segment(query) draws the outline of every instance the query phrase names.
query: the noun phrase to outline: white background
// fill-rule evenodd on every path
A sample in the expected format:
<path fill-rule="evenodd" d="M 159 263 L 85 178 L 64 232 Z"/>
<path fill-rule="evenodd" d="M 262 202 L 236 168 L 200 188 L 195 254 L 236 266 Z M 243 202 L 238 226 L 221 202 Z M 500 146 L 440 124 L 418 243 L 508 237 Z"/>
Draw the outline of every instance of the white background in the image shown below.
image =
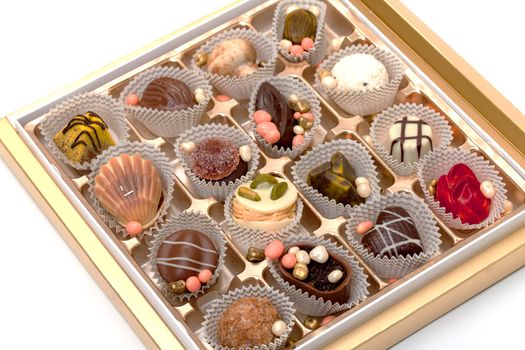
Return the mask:
<path fill-rule="evenodd" d="M 0 214 L 4 247 L 0 255 L 2 269 L 0 293 L 0 349 L 144 349 L 141 343 L 89 276 L 4 164 L 0 162 Z M 226 4 L 229 0 L 151 1 L 134 2 L 130 1 L 20 1 L 3 2 L 0 6 L 0 115 L 4 115 L 150 42 Z M 424 1 L 418 0 L 403 0 L 409 7 L 523 111 L 525 107 L 523 84 L 525 77 L 523 39 L 523 15 L 525 7 L 522 1 L 504 0 L 495 1 L 455 0 Z M 458 349 L 523 348 L 523 317 L 525 310 L 525 270 L 522 269 L 397 345 L 395 349 Z"/>

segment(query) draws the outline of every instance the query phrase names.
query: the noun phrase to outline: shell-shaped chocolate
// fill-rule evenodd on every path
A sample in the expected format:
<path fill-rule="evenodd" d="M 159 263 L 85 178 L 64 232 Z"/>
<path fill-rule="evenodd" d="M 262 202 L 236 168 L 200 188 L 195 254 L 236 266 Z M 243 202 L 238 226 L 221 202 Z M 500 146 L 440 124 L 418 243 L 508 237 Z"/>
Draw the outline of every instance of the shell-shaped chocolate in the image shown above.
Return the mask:
<path fill-rule="evenodd" d="M 302 41 L 305 37 L 308 37 L 315 41 L 315 37 L 317 29 L 317 19 L 315 15 L 309 11 L 305 9 L 298 9 L 293 11 L 286 16 L 284 25 L 283 38 L 289 40 L 294 44 L 300 45 Z"/>
<path fill-rule="evenodd" d="M 144 159 L 138 154 L 131 155 L 125 154 L 121 154 L 120 156 L 112 158 L 104 165 L 100 169 L 99 173 L 95 178 L 94 192 L 101 205 L 120 223 L 124 225 L 132 221 L 139 222 L 144 229 L 152 225 L 156 218 L 162 195 L 162 184 L 158 171 L 152 164 L 150 160 Z"/>
<path fill-rule="evenodd" d="M 182 81 L 169 77 L 160 77 L 151 81 L 145 89 L 139 102 L 139 105 L 143 107 L 156 109 L 173 111 L 180 110 L 192 107 L 195 103 L 193 94 L 189 87 Z"/>
<path fill-rule="evenodd" d="M 277 146 L 292 149 L 292 141 L 295 134 L 293 133 L 294 120 L 293 116 L 294 112 L 289 105 L 287 99 L 283 97 L 281 93 L 274 86 L 267 82 L 261 83 L 261 85 L 257 93 L 255 105 L 255 110 L 265 110 L 271 115 L 272 119 L 271 121 L 276 125 L 281 136 L 279 140 L 276 144 Z"/>

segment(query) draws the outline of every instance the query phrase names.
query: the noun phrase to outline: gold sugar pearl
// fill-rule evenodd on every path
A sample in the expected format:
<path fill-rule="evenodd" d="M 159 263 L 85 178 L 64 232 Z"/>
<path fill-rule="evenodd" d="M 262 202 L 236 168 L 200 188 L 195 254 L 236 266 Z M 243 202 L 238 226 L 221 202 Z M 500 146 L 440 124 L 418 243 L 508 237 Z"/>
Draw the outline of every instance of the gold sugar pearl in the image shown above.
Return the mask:
<path fill-rule="evenodd" d="M 321 326 L 321 322 L 319 319 L 319 318 L 308 316 L 304 319 L 303 323 L 305 327 L 309 329 L 314 330 L 320 327 Z"/>
<path fill-rule="evenodd" d="M 309 103 L 305 100 L 299 99 L 293 106 L 294 110 L 301 113 L 306 113 L 310 111 L 310 107 Z"/>
<path fill-rule="evenodd" d="M 177 280 L 179 281 L 170 282 L 168 285 L 168 292 L 175 295 L 184 294 L 186 291 L 186 284 L 184 280 Z"/>
<path fill-rule="evenodd" d="M 428 185 L 428 191 L 431 196 L 434 196 L 435 192 L 435 190 L 437 183 L 437 179 L 432 179 L 430 183 Z"/>
<path fill-rule="evenodd" d="M 197 66 L 201 67 L 207 64 L 208 56 L 209 55 L 205 52 L 200 52 L 196 54 L 194 60 Z"/>
<path fill-rule="evenodd" d="M 250 247 L 248 250 L 246 257 L 247 260 L 251 262 L 259 262 L 264 260 L 265 258 L 264 250 L 254 247 Z"/>
<path fill-rule="evenodd" d="M 294 268 L 292 273 L 293 277 L 299 280 L 304 280 L 307 278 L 309 271 L 307 265 L 303 263 L 297 263 Z"/>

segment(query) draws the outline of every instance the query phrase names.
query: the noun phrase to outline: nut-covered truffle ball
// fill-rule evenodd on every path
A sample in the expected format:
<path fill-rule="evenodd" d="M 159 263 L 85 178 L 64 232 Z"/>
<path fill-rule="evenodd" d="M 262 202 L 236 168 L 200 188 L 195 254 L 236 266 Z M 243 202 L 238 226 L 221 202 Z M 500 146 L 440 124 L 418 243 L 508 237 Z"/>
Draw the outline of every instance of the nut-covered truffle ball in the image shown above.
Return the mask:
<path fill-rule="evenodd" d="M 213 74 L 233 76 L 244 76 L 252 73 L 258 68 L 256 65 L 257 52 L 253 45 L 248 41 L 244 39 L 233 39 L 229 40 L 226 40 L 215 47 L 209 56 L 207 63 L 208 72 Z"/>
<path fill-rule="evenodd" d="M 335 64 L 332 70 L 332 75 L 337 81 L 337 89 L 345 91 L 365 91 L 371 89 L 377 88 L 389 82 L 389 77 L 386 67 L 372 55 L 366 54 L 353 54 L 343 58 Z"/>
<path fill-rule="evenodd" d="M 219 325 L 218 329 L 219 341 L 222 346 L 236 348 L 241 348 L 258 346 L 271 343 L 274 338 L 272 331 L 272 325 L 279 317 L 276 310 L 273 306 L 268 298 L 246 297 L 238 300 L 234 302 L 228 307 L 219 320 Z"/>

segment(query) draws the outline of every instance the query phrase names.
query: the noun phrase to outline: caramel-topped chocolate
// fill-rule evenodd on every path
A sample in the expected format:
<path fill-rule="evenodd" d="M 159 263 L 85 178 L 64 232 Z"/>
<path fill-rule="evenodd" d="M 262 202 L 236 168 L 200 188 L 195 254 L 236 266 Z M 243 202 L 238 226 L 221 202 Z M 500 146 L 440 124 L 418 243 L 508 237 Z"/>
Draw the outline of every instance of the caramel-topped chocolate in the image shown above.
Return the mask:
<path fill-rule="evenodd" d="M 139 102 L 140 106 L 154 109 L 174 111 L 189 108 L 195 105 L 194 95 L 188 86 L 182 81 L 169 77 L 160 77 L 150 82 L 144 91 Z"/>
<path fill-rule="evenodd" d="M 162 277 L 167 282 L 171 282 L 181 280 L 185 280 L 191 276 L 197 276 L 199 272 L 206 269 L 211 271 L 212 273 L 216 270 L 218 262 L 219 254 L 211 239 L 205 234 L 198 231 L 186 229 L 174 233 L 167 237 L 161 244 L 157 254 L 157 264 L 158 270 Z"/>

